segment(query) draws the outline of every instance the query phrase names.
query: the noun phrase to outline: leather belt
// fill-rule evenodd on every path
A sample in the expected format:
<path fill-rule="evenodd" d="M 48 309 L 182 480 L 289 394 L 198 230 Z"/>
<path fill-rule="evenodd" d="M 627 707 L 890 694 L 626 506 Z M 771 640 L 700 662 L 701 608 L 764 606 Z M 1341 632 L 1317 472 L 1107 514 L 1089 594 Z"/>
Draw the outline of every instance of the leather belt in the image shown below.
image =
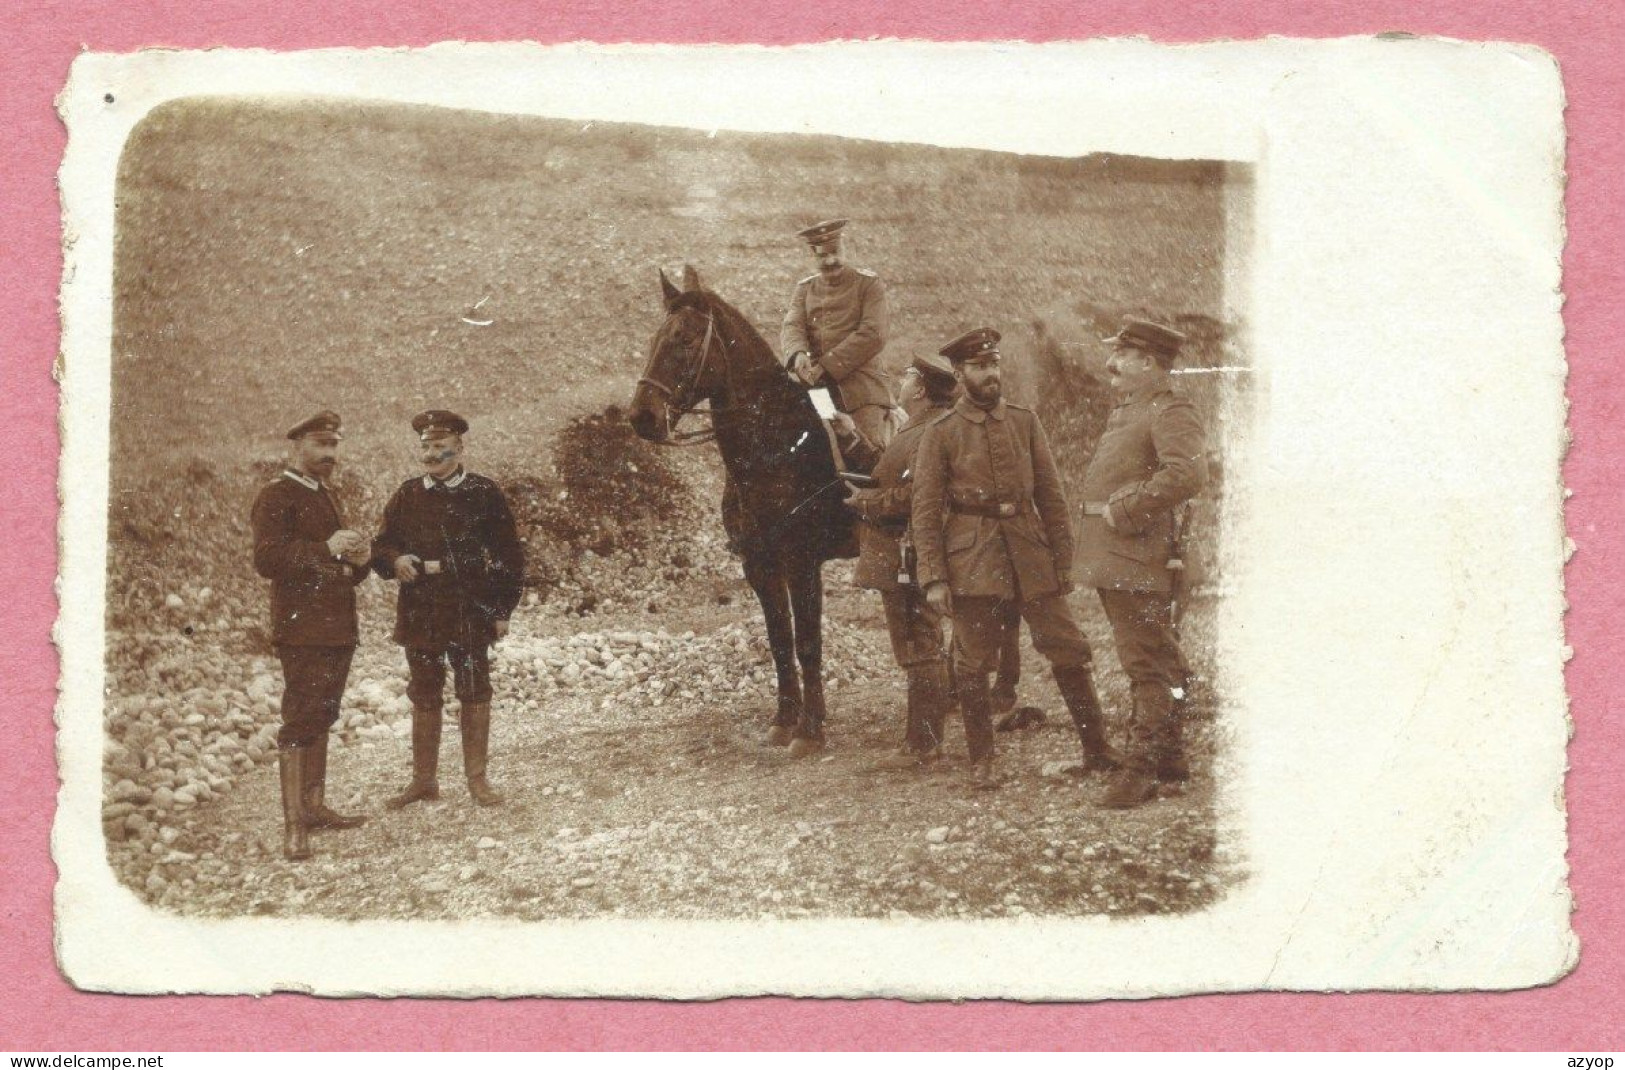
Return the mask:
<path fill-rule="evenodd" d="M 1001 519 L 1009 519 L 1020 515 L 1026 511 L 1025 503 L 995 502 L 971 502 L 951 501 L 948 506 L 955 513 Z"/>

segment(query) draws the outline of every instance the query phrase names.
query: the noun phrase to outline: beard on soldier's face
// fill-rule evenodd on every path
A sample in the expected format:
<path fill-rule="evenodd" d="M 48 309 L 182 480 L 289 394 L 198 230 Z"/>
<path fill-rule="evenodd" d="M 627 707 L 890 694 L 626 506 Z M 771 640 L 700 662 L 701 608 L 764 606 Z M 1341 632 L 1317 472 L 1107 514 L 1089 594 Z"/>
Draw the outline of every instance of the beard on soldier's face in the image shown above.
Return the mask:
<path fill-rule="evenodd" d="M 973 401 L 979 404 L 988 405 L 997 402 L 1001 394 L 1001 382 L 997 379 L 987 379 L 978 383 L 967 380 L 965 386 Z"/>

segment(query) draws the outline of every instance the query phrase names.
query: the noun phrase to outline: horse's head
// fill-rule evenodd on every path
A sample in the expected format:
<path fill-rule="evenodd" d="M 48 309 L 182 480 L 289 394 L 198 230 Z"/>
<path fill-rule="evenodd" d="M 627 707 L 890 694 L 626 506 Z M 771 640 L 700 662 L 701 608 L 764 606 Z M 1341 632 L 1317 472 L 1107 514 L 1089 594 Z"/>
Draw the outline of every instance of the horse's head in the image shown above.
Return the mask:
<path fill-rule="evenodd" d="M 718 319 L 693 267 L 685 266 L 681 291 L 660 271 L 666 317 L 651 341 L 648 364 L 637 385 L 630 406 L 629 419 L 637 435 L 652 442 L 667 442 L 678 418 L 692 409 L 701 399 L 713 397 L 724 383 L 726 354 L 723 342 L 717 333 Z"/>

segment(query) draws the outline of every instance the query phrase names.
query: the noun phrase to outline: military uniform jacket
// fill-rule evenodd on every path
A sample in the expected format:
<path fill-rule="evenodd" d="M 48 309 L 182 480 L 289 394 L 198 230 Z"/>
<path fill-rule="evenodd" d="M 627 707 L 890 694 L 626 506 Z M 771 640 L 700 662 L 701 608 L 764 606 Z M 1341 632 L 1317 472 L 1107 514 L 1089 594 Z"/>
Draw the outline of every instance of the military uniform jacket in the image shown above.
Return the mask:
<path fill-rule="evenodd" d="M 1079 581 L 1091 586 L 1124 590 L 1170 591 L 1173 579 L 1167 565 L 1173 550 L 1173 510 L 1200 490 L 1206 481 L 1203 423 L 1194 405 L 1175 388 L 1166 374 L 1125 399 L 1114 408 L 1087 470 L 1082 491 L 1087 502 L 1107 504 L 1116 530 L 1107 526 L 1104 516 L 1085 515 L 1080 535 Z"/>
<path fill-rule="evenodd" d="M 923 411 L 909 421 L 886 447 L 870 473 L 880 485 L 857 492 L 850 500 L 862 522 L 859 532 L 860 553 L 853 577 L 855 585 L 874 590 L 893 590 L 899 588 L 898 576 L 902 566 L 901 539 L 911 520 L 913 488 L 913 467 L 918 447 L 929 425 L 944 414 L 945 408 L 935 407 Z"/>
<path fill-rule="evenodd" d="M 921 588 L 946 580 L 955 596 L 989 596 L 1027 601 L 1055 594 L 1067 586 L 1073 554 L 1073 534 L 1061 482 L 1042 426 L 1033 411 L 1001 401 L 993 410 L 983 410 L 963 396 L 950 411 L 929 423 L 916 453 L 911 516 Z M 990 513 L 1002 503 L 1010 508 L 1008 518 L 955 509 L 955 504 Z"/>
<path fill-rule="evenodd" d="M 798 282 L 781 330 L 781 351 L 786 359 L 798 351 L 807 351 L 822 367 L 833 384 L 833 392 L 841 411 L 852 412 L 867 405 L 893 405 L 892 377 L 878 360 L 889 334 L 889 305 L 884 284 L 873 272 L 845 266 L 832 284 L 816 273 Z"/>
<path fill-rule="evenodd" d="M 399 587 L 394 641 L 406 647 L 438 651 L 452 645 L 469 648 L 489 645 L 495 638 L 494 621 L 509 619 L 522 593 L 524 557 L 512 513 L 498 485 L 490 479 L 460 470 L 441 484 L 424 475 L 404 481 L 386 505 L 382 530 L 373 543 L 373 565 L 380 575 L 393 580 L 395 559 L 409 553 L 423 561 L 417 580 Z"/>
<path fill-rule="evenodd" d="M 272 638 L 275 645 L 355 646 L 359 640 L 354 587 L 366 578 L 367 571 L 334 558 L 325 543 L 344 524 L 338 506 L 325 485 L 287 471 L 260 490 L 252 507 L 253 561 L 256 572 L 271 581 Z"/>

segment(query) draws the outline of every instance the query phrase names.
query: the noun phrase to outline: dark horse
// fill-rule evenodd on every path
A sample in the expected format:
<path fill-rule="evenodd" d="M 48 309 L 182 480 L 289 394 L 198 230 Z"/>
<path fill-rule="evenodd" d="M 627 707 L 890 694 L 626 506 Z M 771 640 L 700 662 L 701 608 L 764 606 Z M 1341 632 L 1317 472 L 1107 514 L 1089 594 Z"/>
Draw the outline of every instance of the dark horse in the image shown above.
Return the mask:
<path fill-rule="evenodd" d="M 805 389 L 794 383 L 762 336 L 728 302 L 702 287 L 693 267 L 685 267 L 680 291 L 661 273 L 666 319 L 653 338 L 648 365 L 634 392 L 629 415 L 636 434 L 652 443 L 673 444 L 675 424 L 702 400 L 727 471 L 721 518 L 731 547 L 742 556 L 744 575 L 760 600 L 777 673 L 778 707 L 769 743 L 788 746 L 793 757 L 822 749 L 826 711 L 821 672 L 822 564 L 828 559 L 856 555 L 854 519 L 842 503 L 844 492 L 823 425 Z"/>

